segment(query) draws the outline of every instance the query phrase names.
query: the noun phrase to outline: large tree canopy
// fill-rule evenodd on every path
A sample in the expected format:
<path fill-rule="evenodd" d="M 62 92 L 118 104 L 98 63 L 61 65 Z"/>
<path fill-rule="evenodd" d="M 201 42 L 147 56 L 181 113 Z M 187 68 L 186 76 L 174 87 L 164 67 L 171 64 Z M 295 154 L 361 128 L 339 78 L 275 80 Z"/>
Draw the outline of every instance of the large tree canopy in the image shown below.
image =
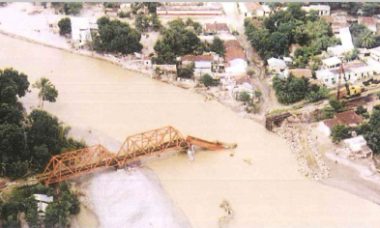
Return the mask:
<path fill-rule="evenodd" d="M 29 83 L 26 75 L 17 71 L 13 69 L 7 68 L 8 69 L 0 70 L 0 103 L 9 103 L 13 104 L 17 102 L 17 97 L 23 97 L 26 93 L 29 87 Z"/>
<path fill-rule="evenodd" d="M 171 64 L 175 62 L 176 57 L 188 54 L 199 54 L 203 52 L 203 46 L 200 40 L 195 33 L 198 27 L 198 23 L 189 20 L 185 23 L 182 19 L 179 19 L 169 22 L 169 28 L 163 30 L 161 38 L 155 43 L 154 49 L 156 52 L 157 56 L 154 60 L 158 63 L 171 63 Z"/>
<path fill-rule="evenodd" d="M 97 20 L 98 26 L 98 34 L 94 38 L 94 49 L 101 52 L 108 52 L 115 53 L 130 54 L 136 52 L 140 52 L 142 48 L 140 41 L 141 35 L 138 31 L 130 27 L 129 24 L 122 22 L 118 20 L 111 20 L 107 17 L 103 17 Z"/>

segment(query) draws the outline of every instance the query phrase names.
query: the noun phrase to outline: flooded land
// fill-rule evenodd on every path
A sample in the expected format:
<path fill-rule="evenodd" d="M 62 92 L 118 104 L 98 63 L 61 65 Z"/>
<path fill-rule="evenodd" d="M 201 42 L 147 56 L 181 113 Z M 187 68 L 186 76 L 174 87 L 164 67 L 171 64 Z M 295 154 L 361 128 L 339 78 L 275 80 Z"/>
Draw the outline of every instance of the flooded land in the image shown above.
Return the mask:
<path fill-rule="evenodd" d="M 218 227 L 219 219 L 227 214 L 219 205 L 226 200 L 233 212 L 233 216 L 228 222 L 231 227 L 378 227 L 380 223 L 380 206 L 343 191 L 319 184 L 305 178 L 298 172 L 296 159 L 285 140 L 265 130 L 263 126 L 248 119 L 244 119 L 215 101 L 205 101 L 201 96 L 185 90 L 161 83 L 141 74 L 126 71 L 119 67 L 110 63 L 6 37 L 0 35 L 0 68 L 12 67 L 27 74 L 31 83 L 43 76 L 49 78 L 59 91 L 57 103 L 45 103 L 45 109 L 58 116 L 64 122 L 72 127 L 72 134 L 77 137 L 82 137 L 90 144 L 101 143 L 111 150 L 116 151 L 125 137 L 132 134 L 168 125 L 172 125 L 186 135 L 192 135 L 213 140 L 215 139 L 238 144 L 237 149 L 216 152 L 198 151 L 194 161 L 189 161 L 186 155 L 179 155 L 165 159 L 150 162 L 146 165 L 158 178 L 160 183 L 149 182 L 150 176 L 139 172 L 132 174 L 116 172 L 103 173 L 88 179 L 87 189 L 82 190 L 90 194 L 86 196 L 93 205 L 94 212 L 100 224 L 111 224 L 115 227 L 129 227 L 140 216 L 131 212 L 131 205 L 148 205 L 145 196 L 151 196 L 157 207 L 172 207 L 174 210 L 152 209 L 147 216 L 153 216 L 150 220 L 154 223 L 155 210 L 165 212 L 158 215 L 167 217 L 166 222 L 177 218 L 186 225 L 185 216 L 192 227 Z M 36 107 L 38 103 L 36 91 L 32 90 L 23 100 L 25 107 Z M 126 219 L 118 219 L 104 218 L 111 212 Z M 118 181 L 124 181 L 123 185 L 136 186 L 135 190 L 117 185 Z M 109 199 L 110 203 L 103 203 L 105 208 L 99 208 L 100 201 Z M 151 227 L 166 227 L 168 223 L 158 223 Z M 123 191 L 135 194 L 134 198 L 126 196 Z M 133 183 L 136 178 L 147 183 Z M 159 198 L 157 194 L 164 195 L 167 199 Z M 140 193 L 150 191 L 146 195 Z M 99 192 L 93 191 L 99 187 Z"/>

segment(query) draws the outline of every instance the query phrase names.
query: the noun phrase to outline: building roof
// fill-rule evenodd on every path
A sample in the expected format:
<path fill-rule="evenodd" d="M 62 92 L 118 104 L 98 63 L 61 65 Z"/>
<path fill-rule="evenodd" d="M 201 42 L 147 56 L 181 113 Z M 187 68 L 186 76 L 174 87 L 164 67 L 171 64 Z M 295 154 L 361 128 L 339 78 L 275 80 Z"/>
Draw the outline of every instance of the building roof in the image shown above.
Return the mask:
<path fill-rule="evenodd" d="M 289 73 L 296 77 L 297 77 L 301 78 L 299 77 L 311 78 L 312 76 L 312 71 L 310 69 L 302 68 L 297 68 L 295 69 L 291 69 L 290 68 Z"/>
<path fill-rule="evenodd" d="M 225 52 L 225 61 L 227 62 L 231 61 L 235 59 L 243 59 L 245 60 L 246 58 L 244 50 L 241 46 L 239 42 L 236 40 L 229 40 L 224 42 Z"/>
<path fill-rule="evenodd" d="M 53 202 L 53 196 L 48 196 L 44 194 L 33 194 L 34 197 L 36 201 L 38 201 L 48 203 Z"/>
<path fill-rule="evenodd" d="M 219 23 L 215 22 L 213 23 L 209 23 L 205 24 L 205 31 L 208 32 L 229 32 L 229 29 L 226 23 Z"/>
<path fill-rule="evenodd" d="M 345 139 L 343 141 L 353 152 L 357 152 L 363 150 L 361 149 L 367 145 L 367 142 L 362 135 L 351 138 Z"/>
<path fill-rule="evenodd" d="M 213 56 L 210 54 L 204 54 L 202 55 L 186 55 L 182 57 L 181 58 L 182 61 L 189 61 L 193 62 L 202 61 L 206 61 L 210 62 L 213 61 Z"/>
<path fill-rule="evenodd" d="M 282 69 L 286 68 L 286 64 L 284 60 L 275 58 L 271 57 L 273 58 L 271 58 L 267 60 L 268 66 L 274 68 L 278 68 Z"/>
<path fill-rule="evenodd" d="M 339 119 L 343 123 L 350 126 L 359 124 L 363 122 L 363 118 L 354 112 L 355 111 L 349 110 L 351 111 L 347 111 L 339 113 L 338 113 L 335 115 L 337 119 Z"/>
<path fill-rule="evenodd" d="M 326 58 L 328 59 L 323 59 L 322 62 L 323 64 L 330 67 L 331 66 L 335 66 L 341 63 L 341 61 L 338 57 L 334 56 L 335 57 Z"/>
<path fill-rule="evenodd" d="M 342 113 L 337 113 L 333 119 L 328 119 L 323 121 L 324 124 L 331 129 L 335 126 L 338 125 L 343 125 L 350 126 L 357 125 L 363 122 L 363 118 L 354 112 L 355 111 L 349 110 L 351 111 L 340 112 Z"/>
<path fill-rule="evenodd" d="M 247 9 L 247 10 L 251 11 L 255 11 L 263 7 L 261 5 L 259 2 L 246 2 L 244 3 Z"/>

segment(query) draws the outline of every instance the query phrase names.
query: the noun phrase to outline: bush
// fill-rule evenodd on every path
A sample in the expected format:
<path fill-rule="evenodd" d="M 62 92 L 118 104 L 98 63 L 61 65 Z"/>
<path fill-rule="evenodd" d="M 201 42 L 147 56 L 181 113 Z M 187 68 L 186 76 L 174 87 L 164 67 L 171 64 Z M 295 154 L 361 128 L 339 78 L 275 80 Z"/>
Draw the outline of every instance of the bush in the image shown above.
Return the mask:
<path fill-rule="evenodd" d="M 333 127 L 331 133 L 331 137 L 334 143 L 337 143 L 344 139 L 352 137 L 351 136 L 350 128 L 347 127 L 343 125 L 337 125 Z"/>
<path fill-rule="evenodd" d="M 181 78 L 188 78 L 188 79 L 193 77 L 194 71 L 194 65 L 187 65 L 189 66 L 182 67 L 177 69 L 177 76 Z"/>
<path fill-rule="evenodd" d="M 124 18 L 130 18 L 131 17 L 131 13 L 130 12 L 126 12 L 120 11 L 117 15 L 119 16 L 117 17 Z"/>
<path fill-rule="evenodd" d="M 245 91 L 243 91 L 239 93 L 238 100 L 243 102 L 247 103 L 251 101 L 251 95 L 247 92 Z"/>
<path fill-rule="evenodd" d="M 60 35 L 72 34 L 71 33 L 71 22 L 70 18 L 62 18 L 58 23 L 59 31 Z"/>
<path fill-rule="evenodd" d="M 284 79 L 280 79 L 280 78 L 276 76 L 273 80 L 273 87 L 275 90 L 277 98 L 279 102 L 285 104 L 289 104 L 297 102 L 305 98 L 306 95 L 309 89 L 309 84 L 307 79 L 303 78 L 297 78 L 290 75 L 288 78 Z"/>
<path fill-rule="evenodd" d="M 322 100 L 328 97 L 329 93 L 328 89 L 326 87 L 322 86 L 316 91 L 312 91 L 308 94 L 306 95 L 306 99 L 311 102 L 314 102 Z"/>
<path fill-rule="evenodd" d="M 79 2 L 71 2 L 69 3 L 64 3 L 63 9 L 66 15 L 75 15 L 79 14 L 83 7 L 83 4 Z"/>
<path fill-rule="evenodd" d="M 217 86 L 219 83 L 219 81 L 214 79 L 208 74 L 204 74 L 200 79 L 200 82 L 206 86 L 207 87 L 213 86 Z"/>
<path fill-rule="evenodd" d="M 335 112 L 341 112 L 345 110 L 345 104 L 342 102 L 338 100 L 334 99 L 330 99 L 329 101 L 329 105 L 333 108 Z"/>

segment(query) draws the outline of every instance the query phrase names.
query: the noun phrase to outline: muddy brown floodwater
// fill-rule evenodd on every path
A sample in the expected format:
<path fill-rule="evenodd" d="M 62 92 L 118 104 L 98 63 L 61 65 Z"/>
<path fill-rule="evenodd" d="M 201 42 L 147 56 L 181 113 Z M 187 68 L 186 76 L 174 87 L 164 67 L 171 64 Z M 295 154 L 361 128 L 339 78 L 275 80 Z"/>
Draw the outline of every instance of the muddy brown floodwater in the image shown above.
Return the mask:
<path fill-rule="evenodd" d="M 285 141 L 273 134 L 268 132 L 260 125 L 241 117 L 214 101 L 205 102 L 199 95 L 152 80 L 142 75 L 126 71 L 109 63 L 6 37 L 0 35 L 0 68 L 12 67 L 28 74 L 31 82 L 42 76 L 50 78 L 59 91 L 59 97 L 56 103 L 45 105 L 45 109 L 58 116 L 63 121 L 73 127 L 73 134 L 85 131 L 99 133 L 97 140 L 112 148 L 117 148 L 118 144 L 128 135 L 170 124 L 186 135 L 189 134 L 205 138 L 237 143 L 238 147 L 231 156 L 232 151 L 209 152 L 203 151 L 197 153 L 194 162 L 189 161 L 185 155 L 177 156 L 162 160 L 151 162 L 147 165 L 157 174 L 164 189 L 173 201 L 183 212 L 193 227 L 217 227 L 219 218 L 226 214 L 219 206 L 224 200 L 228 202 L 234 214 L 229 227 L 380 227 L 380 206 L 345 192 L 307 180 L 298 173 L 296 160 Z M 37 106 L 37 93 L 33 91 L 22 100 L 26 106 Z"/>

